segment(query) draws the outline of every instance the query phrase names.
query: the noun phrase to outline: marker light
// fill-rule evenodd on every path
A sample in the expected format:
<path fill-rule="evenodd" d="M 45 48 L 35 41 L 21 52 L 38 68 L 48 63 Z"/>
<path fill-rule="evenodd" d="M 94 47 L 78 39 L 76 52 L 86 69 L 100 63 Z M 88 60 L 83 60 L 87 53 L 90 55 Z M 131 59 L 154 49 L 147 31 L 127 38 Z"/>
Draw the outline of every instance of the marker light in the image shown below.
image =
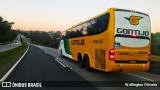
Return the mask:
<path fill-rule="evenodd" d="M 131 37 L 134 38 L 136 38 L 138 36 L 134 34 L 133 33 Z"/>
<path fill-rule="evenodd" d="M 146 64 L 141 65 L 145 67 L 148 65 Z"/>
<path fill-rule="evenodd" d="M 110 49 L 109 52 L 109 60 L 114 60 L 114 56 L 115 58 L 114 53 L 114 49 Z"/>
<path fill-rule="evenodd" d="M 150 50 L 148 53 L 148 60 L 150 60 L 151 54 Z"/>

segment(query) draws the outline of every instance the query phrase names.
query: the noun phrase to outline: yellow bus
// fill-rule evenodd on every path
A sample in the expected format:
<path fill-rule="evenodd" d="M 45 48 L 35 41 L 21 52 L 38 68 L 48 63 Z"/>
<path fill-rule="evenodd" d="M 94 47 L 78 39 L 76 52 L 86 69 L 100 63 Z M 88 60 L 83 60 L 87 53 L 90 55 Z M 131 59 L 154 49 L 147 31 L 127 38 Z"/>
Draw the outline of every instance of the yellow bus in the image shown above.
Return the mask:
<path fill-rule="evenodd" d="M 80 67 L 84 67 L 88 70 L 96 69 L 108 72 L 137 72 L 146 71 L 149 69 L 150 65 L 150 57 L 151 35 L 151 28 L 150 19 L 149 15 L 141 12 L 130 10 L 114 8 L 110 8 L 105 12 L 99 15 L 80 23 L 62 32 L 62 38 L 60 41 L 60 43 L 58 51 L 61 55 L 72 59 L 78 61 L 78 63 Z"/>

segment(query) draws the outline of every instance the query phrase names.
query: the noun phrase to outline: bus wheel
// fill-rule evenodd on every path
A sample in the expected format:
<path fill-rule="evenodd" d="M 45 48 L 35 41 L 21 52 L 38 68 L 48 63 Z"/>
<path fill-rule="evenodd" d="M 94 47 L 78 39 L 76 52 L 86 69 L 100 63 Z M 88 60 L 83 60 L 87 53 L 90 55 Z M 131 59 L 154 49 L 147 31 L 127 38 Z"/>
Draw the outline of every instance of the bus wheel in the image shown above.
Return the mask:
<path fill-rule="evenodd" d="M 84 61 L 82 59 L 82 55 L 80 54 L 78 54 L 78 63 L 79 67 L 83 68 L 84 66 Z"/>
<path fill-rule="evenodd" d="M 91 71 L 92 71 L 92 68 L 90 66 L 89 57 L 87 57 L 89 56 L 85 57 L 85 66 L 86 70 Z"/>

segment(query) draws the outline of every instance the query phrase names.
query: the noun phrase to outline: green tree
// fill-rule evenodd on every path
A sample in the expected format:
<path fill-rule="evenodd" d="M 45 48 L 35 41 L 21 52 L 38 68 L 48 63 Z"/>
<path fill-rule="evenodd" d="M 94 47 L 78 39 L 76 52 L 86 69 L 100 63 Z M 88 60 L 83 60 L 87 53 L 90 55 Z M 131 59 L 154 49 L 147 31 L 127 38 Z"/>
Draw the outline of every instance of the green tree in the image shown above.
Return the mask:
<path fill-rule="evenodd" d="M 43 45 L 48 46 L 51 40 L 51 38 L 47 32 L 41 32 L 39 35 L 39 42 Z"/>
<path fill-rule="evenodd" d="M 14 23 L 14 22 L 9 23 L 9 22 L 5 20 L 5 22 L 1 16 L 0 18 L 0 42 L 3 42 L 11 40 L 14 38 L 13 36 L 9 35 L 7 35 L 13 31 L 11 31 L 12 29 L 11 28 Z M 16 32 L 13 33 L 16 34 Z"/>
<path fill-rule="evenodd" d="M 151 53 L 154 55 L 160 55 L 160 32 L 156 32 L 158 33 L 152 33 L 151 36 Z"/>

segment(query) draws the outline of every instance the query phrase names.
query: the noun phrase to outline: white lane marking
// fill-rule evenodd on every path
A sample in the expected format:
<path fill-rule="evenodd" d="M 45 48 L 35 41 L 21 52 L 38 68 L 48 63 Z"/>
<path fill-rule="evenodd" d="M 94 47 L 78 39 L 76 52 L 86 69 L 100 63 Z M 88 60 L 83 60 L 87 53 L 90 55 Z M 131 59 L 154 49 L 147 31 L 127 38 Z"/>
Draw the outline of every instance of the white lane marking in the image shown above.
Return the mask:
<path fill-rule="evenodd" d="M 70 70 L 71 69 L 73 68 L 69 66 Z"/>
<path fill-rule="evenodd" d="M 38 48 L 43 51 L 44 50 L 40 47 L 38 47 Z M 35 46 L 37 47 L 38 46 L 34 45 Z"/>
<path fill-rule="evenodd" d="M 55 61 L 56 61 L 61 65 L 64 67 L 66 67 L 64 64 L 59 61 L 60 60 L 55 59 Z"/>
<path fill-rule="evenodd" d="M 47 52 L 40 47 L 37 47 L 44 52 L 45 54 L 49 54 Z"/>
<path fill-rule="evenodd" d="M 0 84 L 6 79 L 15 68 L 22 59 L 26 54 L 28 52 L 29 48 L 29 45 L 26 51 L 21 57 L 14 65 L 15 66 L 11 66 L 13 67 L 0 79 Z"/>
<path fill-rule="evenodd" d="M 64 67 L 64 66 L 69 68 L 72 69 L 72 67 L 68 65 L 63 61 L 58 58 L 54 59 L 59 63 Z"/>
<path fill-rule="evenodd" d="M 44 50 L 45 54 L 49 54 L 45 51 Z"/>
<path fill-rule="evenodd" d="M 68 66 L 70 65 L 68 65 L 64 62 L 62 61 L 58 58 L 56 58 L 55 61 L 56 61 L 61 65 L 64 67 L 69 67 L 71 69 L 73 68 Z M 43 50 L 40 46 L 39 48 L 45 52 L 47 54 L 48 54 L 47 51 Z M 38 47 L 38 46 L 37 45 L 37 47 Z M 52 56 L 52 55 L 51 54 L 51 56 Z"/>
<path fill-rule="evenodd" d="M 147 78 L 137 75 L 132 73 L 127 73 L 129 74 L 143 79 L 153 82 L 160 84 L 160 82 Z"/>
<path fill-rule="evenodd" d="M 129 74 L 143 79 L 150 81 L 156 82 L 156 81 L 151 79 L 140 76 L 132 73 L 127 73 Z"/>

